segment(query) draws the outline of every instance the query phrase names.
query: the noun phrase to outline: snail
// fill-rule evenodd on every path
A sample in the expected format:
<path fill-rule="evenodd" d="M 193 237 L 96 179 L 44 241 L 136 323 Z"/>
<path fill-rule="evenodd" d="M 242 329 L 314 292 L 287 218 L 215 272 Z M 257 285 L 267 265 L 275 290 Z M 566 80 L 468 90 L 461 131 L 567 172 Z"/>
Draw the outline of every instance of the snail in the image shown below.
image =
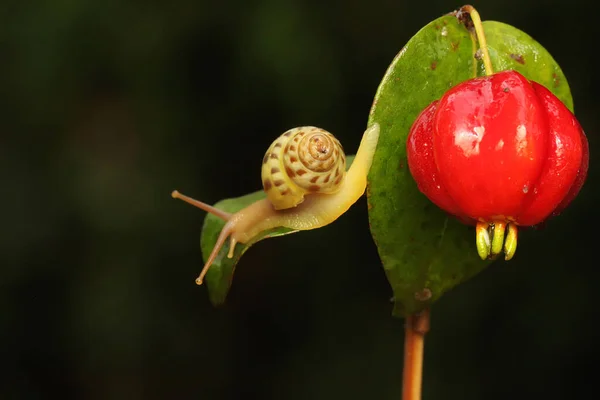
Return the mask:
<path fill-rule="evenodd" d="M 376 122 L 365 130 L 353 162 L 347 171 L 344 151 L 342 145 L 329 131 L 313 126 L 306 126 L 290 129 L 282 134 L 273 142 L 264 155 L 261 172 L 264 190 L 267 196 L 232 214 L 174 191 L 171 197 L 182 200 L 222 219 L 226 222 L 196 282 L 200 286 L 206 274 L 228 238 L 231 242 L 227 257 L 232 258 L 236 243 L 246 243 L 262 232 L 278 227 L 283 227 L 295 230 L 309 230 L 319 228 L 332 223 L 350 208 L 366 191 L 367 177 L 378 142 L 380 126 Z"/>

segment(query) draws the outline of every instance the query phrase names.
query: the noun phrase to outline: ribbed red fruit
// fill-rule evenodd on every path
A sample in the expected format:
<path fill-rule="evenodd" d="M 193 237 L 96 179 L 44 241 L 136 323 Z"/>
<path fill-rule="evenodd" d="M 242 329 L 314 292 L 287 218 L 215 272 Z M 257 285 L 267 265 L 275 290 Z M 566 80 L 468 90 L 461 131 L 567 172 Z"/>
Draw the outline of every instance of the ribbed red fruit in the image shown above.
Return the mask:
<path fill-rule="evenodd" d="M 576 118 L 556 96 L 543 86 L 527 79 L 518 72 L 510 70 L 466 81 L 452 88 L 422 111 L 412 126 L 407 143 L 408 165 L 420 191 L 439 207 L 468 224 L 477 224 L 478 249 L 482 258 L 493 257 L 505 246 L 506 259 L 510 259 L 516 248 L 516 226 L 533 226 L 563 210 L 578 194 L 587 176 L 589 158 L 587 138 Z M 507 226 L 510 232 L 504 244 L 504 230 Z M 507 249 L 509 240 L 514 241 L 514 248 Z"/>

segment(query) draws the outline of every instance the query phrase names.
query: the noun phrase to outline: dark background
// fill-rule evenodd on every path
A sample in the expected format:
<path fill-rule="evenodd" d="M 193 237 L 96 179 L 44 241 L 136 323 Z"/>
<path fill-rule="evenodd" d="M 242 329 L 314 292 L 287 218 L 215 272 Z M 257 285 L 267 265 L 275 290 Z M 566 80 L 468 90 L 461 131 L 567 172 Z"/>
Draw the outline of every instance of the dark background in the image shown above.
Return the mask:
<path fill-rule="evenodd" d="M 395 54 L 424 24 L 465 4 L 448 1 L 313 1 L 252 0 L 235 2 L 151 1 L 2 1 L 0 7 L 0 200 L 2 235 L 0 242 L 0 399 L 45 399 L 54 394 L 64 399 L 248 399 L 400 399 L 403 320 L 391 317 L 390 290 L 369 233 L 365 198 L 334 224 L 318 230 L 264 241 L 247 252 L 239 266 L 227 305 L 219 310 L 210 305 L 205 287 L 193 283 L 202 265 L 198 239 L 205 213 L 170 198 L 173 188 L 211 203 L 259 189 L 261 156 L 275 137 L 293 126 L 316 125 L 334 132 L 351 154 L 357 148 L 378 83 Z M 427 337 L 423 399 L 572 399 L 596 390 L 594 370 L 598 359 L 597 254 L 598 193 L 597 137 L 600 81 L 595 61 L 598 35 L 597 16 L 588 1 L 503 1 L 474 3 L 484 19 L 502 20 L 527 32 L 544 45 L 561 65 L 570 83 L 578 116 L 591 145 L 591 174 L 579 197 L 562 216 L 522 241 L 514 261 L 497 263 L 470 281 L 446 294 L 432 309 L 432 330 Z"/>

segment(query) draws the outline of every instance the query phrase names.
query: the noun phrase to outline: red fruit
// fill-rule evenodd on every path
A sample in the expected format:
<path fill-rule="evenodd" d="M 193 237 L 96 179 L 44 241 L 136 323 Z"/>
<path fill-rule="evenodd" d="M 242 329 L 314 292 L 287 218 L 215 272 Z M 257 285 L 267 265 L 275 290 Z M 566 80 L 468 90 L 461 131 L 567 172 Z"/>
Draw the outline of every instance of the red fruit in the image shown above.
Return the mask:
<path fill-rule="evenodd" d="M 504 71 L 488 76 L 471 79 L 452 88 L 422 111 L 412 126 L 407 143 L 408 165 L 420 191 L 439 207 L 468 224 L 477 225 L 477 246 L 481 258 L 495 258 L 504 246 L 505 258 L 510 260 L 516 249 L 516 227 L 536 225 L 563 210 L 577 195 L 587 176 L 589 158 L 587 138 L 575 117 L 558 98 L 542 85 L 528 80 L 516 71 Z M 505 241 L 504 235 L 506 226 L 509 231 Z"/>

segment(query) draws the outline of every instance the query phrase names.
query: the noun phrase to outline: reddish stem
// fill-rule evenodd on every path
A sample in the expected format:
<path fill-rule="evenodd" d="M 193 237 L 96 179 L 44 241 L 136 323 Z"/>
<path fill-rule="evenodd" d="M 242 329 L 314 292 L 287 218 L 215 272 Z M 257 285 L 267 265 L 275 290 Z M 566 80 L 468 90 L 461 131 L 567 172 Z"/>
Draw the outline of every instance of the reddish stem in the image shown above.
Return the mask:
<path fill-rule="evenodd" d="M 430 327 L 430 311 L 427 309 L 419 313 L 407 317 L 405 327 L 404 363 L 403 376 L 403 389 L 402 400 L 421 400 L 421 394 L 424 346 L 424 338 Z"/>

